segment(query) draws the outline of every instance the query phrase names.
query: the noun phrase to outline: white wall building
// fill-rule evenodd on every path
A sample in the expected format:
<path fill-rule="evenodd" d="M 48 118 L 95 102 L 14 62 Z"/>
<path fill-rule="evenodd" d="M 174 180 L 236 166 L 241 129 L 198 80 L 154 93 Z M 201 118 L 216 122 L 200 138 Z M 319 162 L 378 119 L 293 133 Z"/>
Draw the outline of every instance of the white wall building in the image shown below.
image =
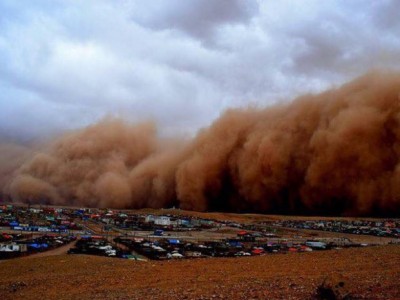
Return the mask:
<path fill-rule="evenodd" d="M 172 225 L 171 224 L 171 222 L 170 217 L 164 216 L 160 216 L 156 217 L 154 221 L 155 225 L 168 226 Z"/>

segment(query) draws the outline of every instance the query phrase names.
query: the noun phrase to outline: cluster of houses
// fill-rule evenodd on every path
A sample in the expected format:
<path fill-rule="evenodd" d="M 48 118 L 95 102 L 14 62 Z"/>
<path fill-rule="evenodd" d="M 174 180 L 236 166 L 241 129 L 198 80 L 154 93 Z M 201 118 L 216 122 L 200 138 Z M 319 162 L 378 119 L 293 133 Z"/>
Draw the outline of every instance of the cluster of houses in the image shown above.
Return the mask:
<path fill-rule="evenodd" d="M 68 250 L 68 254 L 84 254 L 104 256 L 111 257 L 121 257 L 124 253 L 118 248 L 114 246 L 101 236 L 82 236 L 76 243 L 74 247 Z"/>
<path fill-rule="evenodd" d="M 367 220 L 322 220 L 316 221 L 283 220 L 272 222 L 269 225 L 289 228 L 317 230 L 334 232 L 355 234 L 372 235 L 380 237 L 385 237 L 400 238 L 400 220 L 369 221 Z"/>
<path fill-rule="evenodd" d="M 18 257 L 32 254 L 49 250 L 54 249 L 67 244 L 75 240 L 77 238 L 73 236 L 62 236 L 54 234 L 48 234 L 33 238 L 23 238 L 15 240 L 10 240 L 0 243 L 0 259 L 5 259 Z"/>
<path fill-rule="evenodd" d="M 105 209 L 37 207 L 18 207 L 4 204 L 0 209 L 0 226 L 3 231 L 0 235 L 0 258 L 16 257 L 47 250 L 67 244 L 79 238 L 72 249 L 67 253 L 75 253 L 130 258 L 143 256 L 150 259 L 171 259 L 213 257 L 231 257 L 263 255 L 269 253 L 308 252 L 316 250 L 327 250 L 333 248 L 358 246 L 349 240 L 314 240 L 286 238 L 276 235 L 282 227 L 288 228 L 322 230 L 342 233 L 365 234 L 386 237 L 400 238 L 400 220 L 369 221 L 355 220 L 332 220 L 310 221 L 291 220 L 271 221 L 249 224 L 243 224 L 230 221 L 222 221 L 189 216 L 172 215 L 168 214 L 160 215 L 114 211 Z M 120 236 L 108 242 L 109 235 L 103 233 L 109 229 Z M 89 229 L 93 223 L 93 228 L 103 228 L 102 233 L 97 229 Z M 178 231 L 186 231 L 178 237 Z M 84 235 L 90 232 L 97 235 Z M 135 231 L 144 231 L 136 235 Z"/>
<path fill-rule="evenodd" d="M 216 241 L 208 241 L 198 242 L 181 240 L 176 238 L 156 238 L 152 240 L 143 238 L 133 237 L 116 237 L 115 242 L 125 245 L 128 249 L 148 258 L 157 260 L 189 258 L 216 257 L 227 257 L 256 256 L 271 253 L 304 252 L 310 252 L 314 250 L 327 250 L 338 246 L 335 244 L 312 240 L 298 242 L 294 242 L 283 239 L 276 239 L 273 241 L 257 232 L 249 232 L 241 230 L 237 233 L 237 237 Z"/>
<path fill-rule="evenodd" d="M 0 243 L 9 242 L 19 241 L 18 240 L 29 238 L 27 234 L 15 233 L 9 233 L 4 232 L 0 233 Z"/>
<path fill-rule="evenodd" d="M 70 231 L 83 229 L 79 225 L 74 222 L 74 216 L 69 209 L 59 208 L 42 208 L 18 207 L 10 205 L 0 206 L 0 227 L 5 227 L 12 230 L 32 232 L 41 232 L 66 233 Z"/>
<path fill-rule="evenodd" d="M 114 214 L 109 212 L 102 215 L 98 214 L 91 215 L 90 218 L 98 221 L 104 224 L 116 226 L 117 228 L 127 230 L 148 230 L 152 231 L 156 229 L 172 230 L 176 231 L 183 230 L 188 231 L 214 227 L 216 225 L 216 221 L 212 220 L 188 217 L 181 217 L 169 215 L 135 214 L 116 213 Z"/>
<path fill-rule="evenodd" d="M 73 220 L 73 216 L 64 213 L 70 210 L 66 209 L 56 208 L 35 208 L 31 207 L 8 205 L 2 205 L 0 208 L 0 226 L 2 230 L 0 234 L 0 259 L 4 259 L 18 257 L 32 254 L 53 249 L 68 244 L 77 238 L 72 235 L 69 235 L 70 231 L 82 229 Z"/>
<path fill-rule="evenodd" d="M 74 215 L 84 221 L 91 221 L 102 224 L 105 226 L 111 226 L 122 230 L 126 230 L 130 231 L 135 230 L 152 231 L 156 229 L 160 229 L 174 231 L 187 231 L 205 229 L 220 226 L 220 222 L 213 220 L 187 216 L 164 215 L 140 214 L 127 213 L 109 210 L 79 209 L 74 212 Z"/>

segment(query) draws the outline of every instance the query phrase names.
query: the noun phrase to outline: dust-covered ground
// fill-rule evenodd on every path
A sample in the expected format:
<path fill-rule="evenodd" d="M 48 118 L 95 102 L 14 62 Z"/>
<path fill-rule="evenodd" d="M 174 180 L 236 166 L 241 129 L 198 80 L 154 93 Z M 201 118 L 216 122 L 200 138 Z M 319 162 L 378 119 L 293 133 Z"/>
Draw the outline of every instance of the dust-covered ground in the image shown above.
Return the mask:
<path fill-rule="evenodd" d="M 39 258 L 16 259 L 0 262 L 0 293 L 4 299 L 216 299 L 309 299 L 315 296 L 317 288 L 326 278 L 327 285 L 338 286 L 339 293 L 343 296 L 350 293 L 354 298 L 369 299 L 400 299 L 400 246 L 389 245 L 366 248 L 347 249 L 308 253 L 281 254 L 236 259 L 221 258 L 155 262 L 144 262 L 80 255 L 64 255 Z"/>

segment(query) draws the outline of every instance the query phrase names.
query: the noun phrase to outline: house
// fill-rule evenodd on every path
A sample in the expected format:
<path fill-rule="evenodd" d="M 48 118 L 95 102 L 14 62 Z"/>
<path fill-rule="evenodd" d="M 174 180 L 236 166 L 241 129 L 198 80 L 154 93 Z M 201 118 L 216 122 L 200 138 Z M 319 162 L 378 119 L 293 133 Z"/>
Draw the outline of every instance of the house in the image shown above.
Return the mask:
<path fill-rule="evenodd" d="M 170 217 L 164 216 L 159 216 L 154 219 L 154 223 L 155 225 L 166 226 L 170 226 L 171 224 L 171 222 Z"/>
<path fill-rule="evenodd" d="M 27 245 L 23 244 L 18 244 L 12 243 L 14 244 L 0 244 L 0 253 L 3 252 L 26 252 L 27 250 Z"/>
<path fill-rule="evenodd" d="M 145 218 L 145 223 L 154 223 L 155 219 L 155 216 L 153 215 L 147 215 Z"/>
<path fill-rule="evenodd" d="M 237 233 L 237 237 L 242 241 L 249 242 L 254 242 L 255 240 L 255 236 L 254 236 L 250 233 L 246 231 L 242 230 Z"/>
<path fill-rule="evenodd" d="M 157 236 L 163 236 L 164 235 L 164 231 L 160 229 L 156 229 L 155 231 L 154 229 L 154 235 Z"/>
<path fill-rule="evenodd" d="M 186 219 L 175 218 L 171 218 L 171 225 L 175 227 L 191 227 L 190 222 L 190 220 Z"/>

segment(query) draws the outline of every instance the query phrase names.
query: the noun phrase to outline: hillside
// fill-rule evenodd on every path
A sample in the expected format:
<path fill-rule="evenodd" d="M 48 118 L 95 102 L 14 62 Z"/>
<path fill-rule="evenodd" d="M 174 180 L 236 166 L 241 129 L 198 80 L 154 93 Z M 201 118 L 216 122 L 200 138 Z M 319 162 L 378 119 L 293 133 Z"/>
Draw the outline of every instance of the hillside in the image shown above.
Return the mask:
<path fill-rule="evenodd" d="M 307 299 L 314 295 L 318 286 L 326 279 L 329 284 L 344 286 L 338 289 L 342 295 L 349 293 L 355 297 L 365 299 L 400 299 L 400 246 L 388 246 L 335 250 L 323 252 L 283 254 L 236 259 L 218 258 L 160 262 L 141 262 L 99 257 L 75 255 L 64 255 L 36 258 L 18 259 L 0 262 L 0 293 L 3 299 L 148 299 L 264 299 Z"/>

